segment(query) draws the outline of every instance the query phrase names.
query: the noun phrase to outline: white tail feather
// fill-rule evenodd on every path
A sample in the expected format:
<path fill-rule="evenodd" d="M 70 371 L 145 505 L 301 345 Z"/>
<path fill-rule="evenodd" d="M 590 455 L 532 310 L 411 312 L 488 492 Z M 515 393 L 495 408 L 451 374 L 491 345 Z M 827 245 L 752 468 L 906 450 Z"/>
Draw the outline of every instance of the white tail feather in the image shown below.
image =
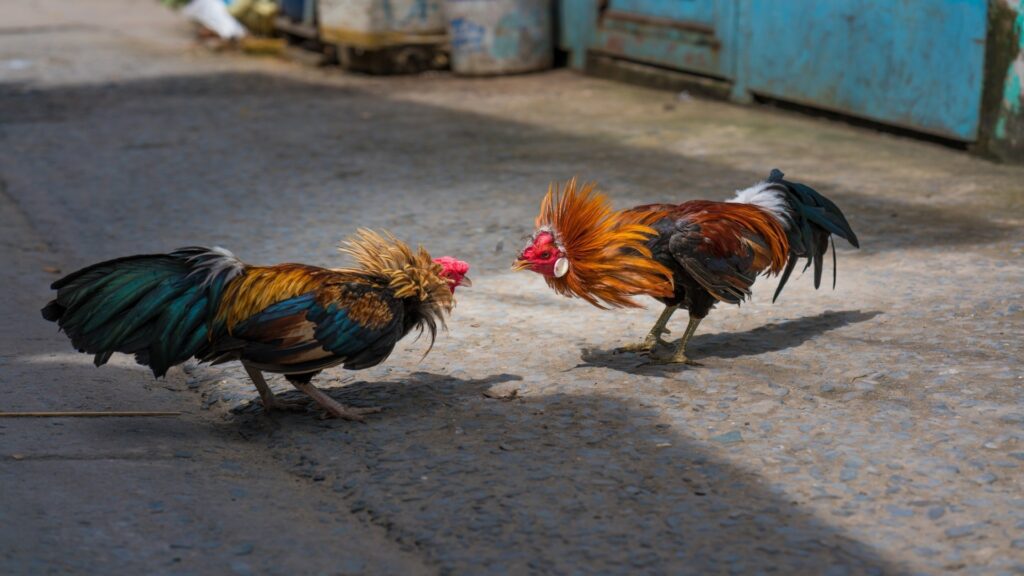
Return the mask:
<path fill-rule="evenodd" d="M 213 248 L 187 248 L 178 250 L 173 254 L 184 256 L 193 268 L 189 275 L 204 275 L 203 285 L 209 284 L 218 277 L 222 278 L 225 283 L 233 279 L 244 271 L 245 264 L 241 261 L 229 250 L 217 246 Z"/>
<path fill-rule="evenodd" d="M 785 229 L 789 230 L 793 222 L 789 213 L 790 208 L 784 191 L 776 184 L 768 182 L 761 182 L 748 188 L 737 191 L 735 196 L 727 202 L 734 203 L 743 203 L 755 205 L 771 213 Z"/>

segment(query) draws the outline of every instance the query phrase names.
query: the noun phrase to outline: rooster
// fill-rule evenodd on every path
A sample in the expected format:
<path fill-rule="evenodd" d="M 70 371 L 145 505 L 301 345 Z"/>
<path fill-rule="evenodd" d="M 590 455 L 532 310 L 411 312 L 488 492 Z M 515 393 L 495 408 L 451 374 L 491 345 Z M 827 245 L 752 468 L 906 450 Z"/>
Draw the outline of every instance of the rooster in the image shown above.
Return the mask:
<path fill-rule="evenodd" d="M 603 195 L 596 193 L 593 183 L 578 188 L 574 179 L 561 190 L 552 185 L 543 201 L 534 232 L 512 268 L 516 270 L 528 269 L 543 275 L 549 286 L 562 295 L 581 298 L 600 308 L 638 306 L 633 297 L 647 294 L 662 302 L 666 307 L 643 342 L 620 349 L 631 351 L 649 351 L 655 363 L 692 363 L 686 355 L 686 346 L 701 321 L 718 302 L 738 305 L 751 296 L 751 288 L 758 274 L 782 275 L 772 301 L 776 300 L 801 257 L 807 260 L 804 270 L 813 264 L 815 289 L 820 286 L 825 255 L 833 234 L 859 248 L 857 238 L 838 206 L 805 184 L 787 181 L 777 168 L 766 180 L 742 191 L 727 202 L 695 200 L 677 204 L 652 204 L 614 212 Z M 681 339 L 672 347 L 661 338 L 673 313 L 680 307 L 689 311 L 689 323 Z M 833 240 L 833 288 L 835 284 L 835 252 Z"/>
<path fill-rule="evenodd" d="M 354 258 L 357 268 L 327 269 L 303 264 L 247 265 L 223 248 L 188 247 L 166 254 L 131 256 L 94 264 L 52 283 L 58 295 L 41 310 L 44 319 L 56 322 L 79 351 L 93 354 L 96 367 L 105 364 L 115 351 L 134 355 L 138 363 L 149 366 L 156 378 L 165 375 L 170 367 L 194 358 L 215 364 L 239 359 L 256 387 L 266 410 L 302 408 L 306 402 L 287 402 L 276 398 L 264 379 L 262 372 L 280 373 L 334 417 L 362 421 L 363 415 L 380 409 L 343 406 L 310 383 L 321 370 L 340 364 L 352 370 L 372 367 L 387 359 L 397 342 L 415 328 L 429 333 L 431 348 L 438 330 L 453 307 L 455 287 L 469 285 L 467 263 L 448 257 L 433 259 L 421 246 L 416 252 L 393 236 L 361 230 L 340 249 Z"/>

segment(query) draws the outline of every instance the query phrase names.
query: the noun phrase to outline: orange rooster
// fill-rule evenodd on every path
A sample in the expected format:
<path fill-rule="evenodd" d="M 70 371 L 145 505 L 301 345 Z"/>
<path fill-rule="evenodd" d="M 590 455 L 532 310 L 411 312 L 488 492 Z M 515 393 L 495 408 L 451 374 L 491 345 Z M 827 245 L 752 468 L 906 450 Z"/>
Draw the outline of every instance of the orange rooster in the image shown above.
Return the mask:
<path fill-rule="evenodd" d="M 134 355 L 139 363 L 150 367 L 155 377 L 163 376 L 169 368 L 193 357 L 213 364 L 239 359 L 257 388 L 265 408 L 304 408 L 305 403 L 287 403 L 275 397 L 261 372 L 280 373 L 334 416 L 355 421 L 379 409 L 346 407 L 313 386 L 310 380 L 323 369 L 339 365 L 355 370 L 377 365 L 389 356 L 397 342 L 414 328 L 429 331 L 431 346 L 438 327 L 453 307 L 455 287 L 468 284 L 468 264 L 449 257 L 434 259 L 421 247 L 417 252 L 392 236 L 362 230 L 341 250 L 355 258 L 357 268 L 329 269 L 300 264 L 249 266 L 222 248 L 185 248 L 166 254 L 131 256 L 92 265 L 53 283 L 57 296 L 42 311 L 44 318 L 57 323 L 79 351 L 93 354 L 96 366 L 106 363 L 115 351 Z"/>
<path fill-rule="evenodd" d="M 533 235 L 513 266 L 514 270 L 528 269 L 541 274 L 556 293 L 581 298 L 598 307 L 638 307 L 633 296 L 651 295 L 666 306 L 645 340 L 624 350 L 650 352 L 653 361 L 660 363 L 692 363 L 686 355 L 686 346 L 701 321 L 719 301 L 737 305 L 751 295 L 751 287 L 759 274 L 782 276 L 772 301 L 776 300 L 800 258 L 808 259 L 804 269 L 814 264 L 814 288 L 820 285 L 824 257 L 833 233 L 859 248 L 858 240 L 837 205 L 806 185 L 785 180 L 782 172 L 774 169 L 768 179 L 742 191 L 727 202 L 697 200 L 676 204 L 650 204 L 623 211 L 612 211 L 605 196 L 597 193 L 592 183 L 579 188 L 573 179 L 561 190 L 552 184 L 542 204 Z M 689 324 L 674 348 L 661 339 L 671 315 L 680 307 L 689 310 Z M 833 245 L 833 288 L 835 283 L 835 251 Z"/>

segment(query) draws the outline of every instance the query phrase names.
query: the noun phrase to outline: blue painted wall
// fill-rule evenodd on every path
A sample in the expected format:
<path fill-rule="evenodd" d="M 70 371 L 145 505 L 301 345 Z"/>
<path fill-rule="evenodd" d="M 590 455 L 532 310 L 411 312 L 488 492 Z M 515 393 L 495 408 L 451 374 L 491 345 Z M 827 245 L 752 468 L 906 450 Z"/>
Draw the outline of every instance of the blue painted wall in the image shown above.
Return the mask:
<path fill-rule="evenodd" d="M 978 138 L 985 71 L 986 36 L 989 0 L 607 0 L 561 0 L 562 44 L 572 52 L 571 63 L 582 69 L 590 52 L 702 74 L 733 82 L 735 98 L 742 100 L 752 93 L 828 109 L 972 143 Z"/>
<path fill-rule="evenodd" d="M 983 80 L 987 0 L 836 0 L 823 2 L 819 0 L 744 0 L 740 35 L 746 44 L 739 57 L 745 59 L 745 84 L 749 91 L 972 142 L 977 136 Z"/>

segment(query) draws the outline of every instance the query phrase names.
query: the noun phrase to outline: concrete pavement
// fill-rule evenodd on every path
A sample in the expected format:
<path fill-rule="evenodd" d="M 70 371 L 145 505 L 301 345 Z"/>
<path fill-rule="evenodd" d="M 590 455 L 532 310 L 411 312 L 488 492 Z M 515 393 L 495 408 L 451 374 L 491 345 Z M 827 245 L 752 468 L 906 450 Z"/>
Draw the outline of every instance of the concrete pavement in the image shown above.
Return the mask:
<path fill-rule="evenodd" d="M 0 420 L 3 494 L 0 570 L 18 573 L 531 573 L 933 573 L 998 574 L 1024 570 L 1024 462 L 1021 350 L 1024 172 L 932 145 L 798 116 L 698 100 L 596 80 L 565 72 L 475 81 L 440 75 L 382 80 L 194 50 L 185 27 L 153 3 L 106 0 L 88 11 L 71 2 L 51 2 L 0 29 L 0 159 L 5 248 L 1 379 L 8 409 L 171 409 L 185 413 L 176 419 Z M 250 262 L 302 261 L 334 265 L 334 245 L 358 226 L 382 228 L 472 262 L 475 287 L 462 293 L 448 332 L 422 361 L 423 342 L 404 341 L 385 365 L 364 372 L 328 371 L 317 382 L 347 402 L 387 408 L 364 425 L 319 421 L 307 415 L 266 415 L 247 403 L 257 396 L 238 368 L 187 367 L 158 382 L 123 358 L 98 371 L 37 315 L 56 267 L 66 272 L 99 259 L 196 243 L 225 245 Z M 618 204 L 726 197 L 775 167 L 816 187 L 843 207 L 863 243 L 859 252 L 840 246 L 838 288 L 814 291 L 809 277 L 793 278 L 777 305 L 769 304 L 775 281 L 759 280 L 751 304 L 714 311 L 693 340 L 693 354 L 704 367 L 656 367 L 609 350 L 643 335 L 658 311 L 603 312 L 551 293 L 535 275 L 507 271 L 549 180 L 577 176 L 598 181 Z"/>

